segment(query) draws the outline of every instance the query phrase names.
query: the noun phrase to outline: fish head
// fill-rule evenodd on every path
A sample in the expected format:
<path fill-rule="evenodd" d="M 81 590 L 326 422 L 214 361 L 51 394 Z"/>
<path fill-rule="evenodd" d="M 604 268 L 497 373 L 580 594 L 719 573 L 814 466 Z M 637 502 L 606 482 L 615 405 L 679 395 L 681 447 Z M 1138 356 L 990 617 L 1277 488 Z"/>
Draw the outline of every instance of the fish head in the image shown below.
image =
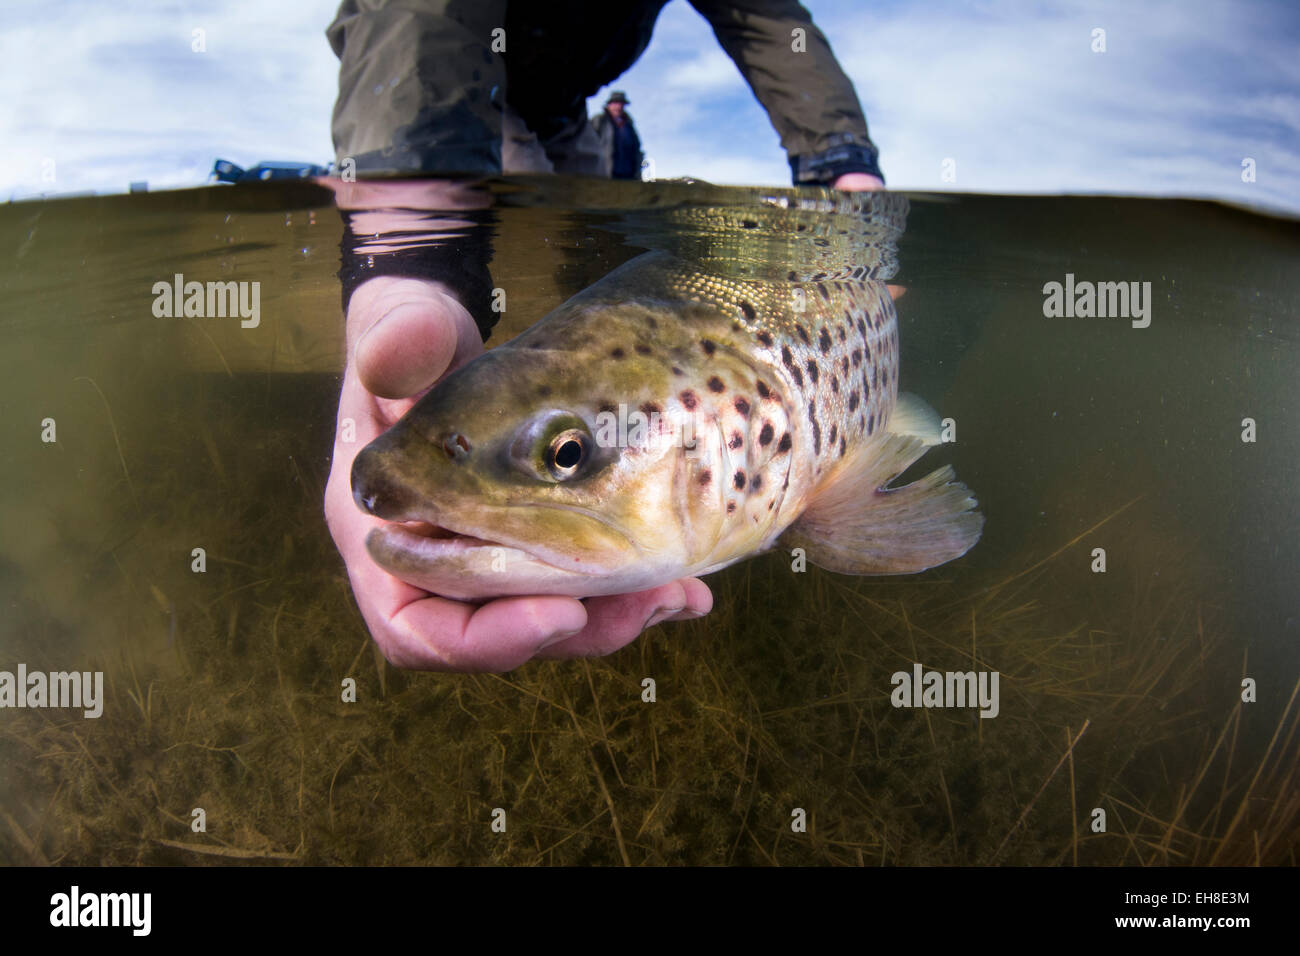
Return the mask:
<path fill-rule="evenodd" d="M 690 561 L 690 535 L 672 516 L 668 497 L 683 454 L 675 423 L 654 421 L 637 405 L 621 404 L 623 419 L 647 420 L 639 433 L 609 429 L 609 420 L 620 412 L 601 396 L 628 394 L 629 369 L 587 358 L 591 352 L 511 346 L 493 349 L 437 384 L 398 423 L 359 452 L 352 469 L 353 496 L 360 509 L 385 520 L 366 539 L 370 555 L 393 576 L 440 595 L 467 600 L 512 594 L 562 594 L 584 596 L 640 590 L 679 577 Z"/>

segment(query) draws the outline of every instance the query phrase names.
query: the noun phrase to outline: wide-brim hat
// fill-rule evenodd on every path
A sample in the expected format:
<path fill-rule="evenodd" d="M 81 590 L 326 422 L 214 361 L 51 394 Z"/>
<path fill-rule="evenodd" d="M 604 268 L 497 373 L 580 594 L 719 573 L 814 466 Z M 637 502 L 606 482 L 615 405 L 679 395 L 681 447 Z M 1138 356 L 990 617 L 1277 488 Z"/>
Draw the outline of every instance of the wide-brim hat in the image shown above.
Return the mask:
<path fill-rule="evenodd" d="M 610 103 L 617 102 L 622 103 L 626 105 L 630 102 L 624 92 L 618 90 L 611 92 L 606 102 L 606 106 Z"/>

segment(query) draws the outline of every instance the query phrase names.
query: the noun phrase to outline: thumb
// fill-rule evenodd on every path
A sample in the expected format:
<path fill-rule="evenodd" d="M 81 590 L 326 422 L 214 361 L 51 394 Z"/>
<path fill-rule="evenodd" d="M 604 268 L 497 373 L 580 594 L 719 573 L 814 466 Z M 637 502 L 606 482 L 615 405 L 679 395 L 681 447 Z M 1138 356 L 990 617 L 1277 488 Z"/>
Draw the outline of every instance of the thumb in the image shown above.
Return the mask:
<path fill-rule="evenodd" d="M 352 356 L 361 384 L 372 394 L 386 398 L 407 398 L 427 388 L 453 367 L 462 363 L 482 349 L 479 334 L 468 311 L 439 283 L 426 280 L 380 278 L 371 281 L 380 287 L 370 290 L 367 282 L 357 289 L 349 306 L 349 330 L 358 329 Z"/>

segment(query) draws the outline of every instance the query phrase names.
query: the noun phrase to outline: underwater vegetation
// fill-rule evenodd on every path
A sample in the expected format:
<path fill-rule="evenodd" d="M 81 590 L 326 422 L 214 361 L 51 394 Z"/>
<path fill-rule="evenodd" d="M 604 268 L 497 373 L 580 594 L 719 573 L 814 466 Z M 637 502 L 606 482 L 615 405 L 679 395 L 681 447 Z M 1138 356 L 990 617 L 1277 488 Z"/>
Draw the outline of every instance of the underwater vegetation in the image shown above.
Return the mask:
<path fill-rule="evenodd" d="M 1295 864 L 1300 812 L 1297 697 L 1272 712 L 1231 702 L 1247 662 L 1230 649 L 1223 618 L 1188 566 L 1129 583 L 1088 607 L 1067 588 L 1060 568 L 1098 526 L 1110 528 L 1112 545 L 1159 551 L 1165 545 L 1124 505 L 1059 542 L 955 586 L 943 567 L 914 578 L 856 579 L 814 570 L 793 575 L 783 554 L 764 556 L 715 575 L 716 611 L 701 620 L 655 630 L 611 658 L 530 664 L 508 675 L 418 674 L 391 669 L 366 635 L 319 514 L 329 422 L 301 429 L 307 407 L 328 400 L 331 384 L 277 383 L 258 389 L 210 383 L 194 401 L 220 401 L 229 413 L 194 429 L 183 406 L 172 411 L 156 440 L 160 449 L 189 440 L 233 509 L 214 509 L 175 468 L 137 458 L 130 479 L 141 502 L 164 502 L 111 557 L 133 597 L 116 622 L 125 640 L 107 660 L 107 702 L 98 721 L 45 710 L 11 711 L 0 730 L 0 861 L 11 864 L 1076 864 Z M 890 674 L 913 663 L 1000 671 L 1001 718 L 981 721 L 976 710 L 897 710 L 890 705 Z M 52 615 L 33 590 L 10 589 L 21 658 L 40 667 Z M 205 540 L 212 559 L 203 590 L 156 576 L 170 538 Z M 356 678 L 357 703 L 341 702 L 341 681 Z M 192 808 L 205 809 L 207 832 L 190 832 Z M 791 832 L 793 809 L 807 811 L 807 833 Z M 1105 810 L 1106 833 L 1090 831 L 1093 808 Z M 655 679 L 656 702 L 643 701 L 643 678 Z M 491 829 L 494 808 L 506 810 L 505 832 Z M 265 407 L 287 410 L 268 424 Z"/>

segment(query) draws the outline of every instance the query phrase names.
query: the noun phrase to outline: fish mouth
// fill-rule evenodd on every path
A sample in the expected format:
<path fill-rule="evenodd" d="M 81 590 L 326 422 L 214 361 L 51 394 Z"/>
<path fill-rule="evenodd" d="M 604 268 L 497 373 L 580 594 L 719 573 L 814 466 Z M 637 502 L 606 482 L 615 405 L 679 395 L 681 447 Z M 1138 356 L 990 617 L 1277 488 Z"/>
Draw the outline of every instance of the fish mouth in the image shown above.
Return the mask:
<path fill-rule="evenodd" d="M 472 552 L 488 549 L 498 549 L 513 558 L 523 557 L 546 564 L 535 556 L 515 546 L 465 533 L 421 519 L 395 521 L 384 520 L 366 536 L 367 548 L 380 564 L 386 566 L 392 563 L 394 557 L 401 555 L 424 564 L 468 555 Z"/>
<path fill-rule="evenodd" d="M 589 566 L 576 570 L 562 567 L 515 546 L 469 534 L 421 520 L 387 521 L 371 530 L 366 539 L 367 550 L 377 565 L 398 579 L 437 596 L 461 601 L 478 602 L 514 595 L 554 594 L 581 597 L 625 591 L 617 575 L 610 577 L 607 570 Z"/>
<path fill-rule="evenodd" d="M 397 520 L 387 519 L 370 531 L 366 539 L 366 549 L 377 565 L 398 579 L 436 595 L 459 600 L 474 601 L 517 594 L 565 594 L 577 597 L 616 591 L 612 569 L 592 560 L 534 549 L 474 533 L 480 529 L 459 524 L 451 526 L 408 512 Z"/>

